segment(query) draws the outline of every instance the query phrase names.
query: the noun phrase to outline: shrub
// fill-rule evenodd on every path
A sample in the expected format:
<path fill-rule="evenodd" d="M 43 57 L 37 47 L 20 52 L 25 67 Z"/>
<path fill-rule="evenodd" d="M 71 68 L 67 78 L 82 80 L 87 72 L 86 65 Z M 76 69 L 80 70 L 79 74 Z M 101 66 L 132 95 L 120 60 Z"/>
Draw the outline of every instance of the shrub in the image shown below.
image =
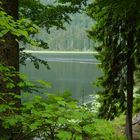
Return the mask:
<path fill-rule="evenodd" d="M 97 119 L 92 111 L 85 106 L 79 106 L 77 101 L 76 101 L 69 96 L 63 95 L 58 96 L 53 94 L 46 93 L 38 94 L 31 94 L 39 92 L 38 86 L 24 80 L 22 75 L 18 74 L 13 69 L 0 66 L 1 76 L 5 79 L 5 88 L 7 88 L 6 92 L 0 92 L 0 103 L 1 101 L 0 110 L 0 119 L 1 127 L 4 128 L 2 132 L 10 132 L 8 133 L 3 133 L 1 136 L 1 140 L 6 140 L 10 139 L 17 140 L 28 140 L 38 138 L 42 140 L 83 140 L 88 139 L 93 140 L 91 139 L 98 140 L 121 140 L 121 138 L 116 136 L 115 131 L 112 126 L 111 123 L 106 121 Z M 18 95 L 12 92 L 15 85 L 11 79 L 18 75 L 19 79 L 19 82 L 15 84 L 22 90 L 22 94 Z M 47 82 L 41 81 L 37 81 L 44 86 L 51 86 Z M 17 101 L 22 101 L 23 102 L 19 105 L 21 106 L 17 106 Z"/>

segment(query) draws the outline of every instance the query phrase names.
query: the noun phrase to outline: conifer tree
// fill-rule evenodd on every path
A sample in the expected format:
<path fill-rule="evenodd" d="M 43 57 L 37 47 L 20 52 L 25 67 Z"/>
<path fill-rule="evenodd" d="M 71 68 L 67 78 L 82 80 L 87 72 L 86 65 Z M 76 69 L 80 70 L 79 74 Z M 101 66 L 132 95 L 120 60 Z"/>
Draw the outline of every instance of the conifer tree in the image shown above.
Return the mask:
<path fill-rule="evenodd" d="M 127 0 L 120 1 L 120 0 L 111 1 L 107 0 L 99 1 L 101 0 L 95 0 L 94 3 L 90 4 L 88 8 L 88 15 L 94 19 L 97 22 L 89 32 L 90 37 L 96 39 L 100 45 L 96 48 L 99 53 L 97 57 L 101 62 L 101 67 L 103 70 L 104 74 L 99 80 L 99 84 L 105 89 L 99 93 L 101 106 L 99 115 L 107 119 L 113 119 L 121 113 L 126 109 L 126 133 L 128 140 L 132 140 L 132 119 L 133 97 L 133 93 L 134 79 L 133 77 L 136 64 L 135 63 L 136 55 L 139 51 L 139 37 L 140 33 L 139 32 L 140 28 L 139 23 L 139 19 L 140 5 L 138 0 L 131 1 Z"/>

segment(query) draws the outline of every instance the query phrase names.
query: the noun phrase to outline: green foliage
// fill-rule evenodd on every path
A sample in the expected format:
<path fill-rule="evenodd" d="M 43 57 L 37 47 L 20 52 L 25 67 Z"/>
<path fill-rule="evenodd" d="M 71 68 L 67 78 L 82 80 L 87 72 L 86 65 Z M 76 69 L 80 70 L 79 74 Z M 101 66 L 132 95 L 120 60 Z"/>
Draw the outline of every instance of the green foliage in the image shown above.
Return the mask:
<path fill-rule="evenodd" d="M 25 41 L 26 39 L 26 42 L 30 42 L 32 44 L 36 44 L 35 40 L 31 39 L 29 35 L 32 34 L 37 33 L 39 28 L 29 20 L 25 19 L 21 19 L 16 21 L 4 11 L 2 10 L 4 9 L 0 8 L 0 30 L 1 30 L 0 34 L 0 38 L 1 38 L 7 34 L 8 33 L 10 33 L 16 36 L 17 41 L 21 40 L 21 38 Z"/>
<path fill-rule="evenodd" d="M 128 78 L 127 71 L 127 58 L 133 58 L 138 56 L 139 52 L 138 44 L 140 43 L 138 37 L 139 39 L 139 31 L 137 30 L 139 22 L 139 8 L 140 6 L 138 0 L 131 1 L 129 0 L 119 1 L 121 0 L 112 1 L 106 0 L 100 1 L 101 0 L 96 0 L 91 4 L 90 4 L 87 10 L 88 15 L 96 21 L 96 22 L 92 28 L 89 32 L 89 36 L 99 42 L 96 49 L 98 52 L 97 59 L 101 62 L 100 67 L 102 68 L 104 75 L 98 79 L 98 85 L 105 89 L 97 94 L 101 95 L 99 100 L 101 105 L 99 116 L 103 117 L 107 119 L 114 119 L 114 117 L 119 115 L 125 110 L 126 106 L 126 92 L 129 86 L 129 82 L 127 82 L 127 76 Z M 128 49 L 129 47 L 128 43 L 130 42 L 129 37 L 133 34 L 132 40 L 133 40 L 133 49 Z"/>
<path fill-rule="evenodd" d="M 90 105 L 90 109 L 93 113 L 98 114 L 100 106 L 100 104 L 98 100 L 99 100 L 99 95 L 95 95 L 97 94 L 94 95 L 90 95 L 90 97 L 92 101 Z M 87 105 L 88 107 L 88 104 Z"/>
<path fill-rule="evenodd" d="M 21 51 L 20 54 L 20 59 L 19 60 L 20 64 L 27 66 L 26 65 L 26 60 L 29 59 L 34 65 L 36 69 L 39 69 L 40 64 L 44 64 L 42 65 L 46 66 L 47 69 L 51 69 L 50 68 L 47 61 L 40 59 L 34 56 L 30 53 L 27 53 L 23 51 Z"/>
<path fill-rule="evenodd" d="M 80 9 L 86 4 L 86 0 L 80 0 L 76 1 L 66 0 L 52 1 L 53 4 L 49 4 L 49 1 L 42 3 L 38 0 L 21 0 L 20 3 L 20 12 L 22 17 L 25 17 L 30 19 L 39 26 L 44 27 L 45 27 L 48 32 L 51 27 L 55 27 L 64 29 L 63 23 L 66 22 L 68 22 L 68 24 L 71 20 L 69 15 L 72 13 L 73 14 L 77 12 L 80 12 Z"/>
<path fill-rule="evenodd" d="M 23 19 L 23 18 L 16 21 L 10 16 L 1 8 L 0 9 L 0 41 L 1 43 L 5 43 L 4 36 L 6 36 L 7 33 L 9 33 L 15 36 L 16 36 L 16 41 L 19 42 L 20 40 L 20 44 L 27 43 L 29 43 L 31 45 L 40 47 L 41 46 L 42 48 L 42 45 L 46 46 L 47 45 L 43 42 L 39 40 L 31 38 L 31 35 L 36 34 L 38 31 L 39 33 L 39 27 L 29 20 L 27 19 Z M 40 63 L 44 65 L 49 69 L 49 66 L 47 62 L 43 60 L 39 59 L 32 55 L 27 53 L 23 52 L 24 48 L 23 49 L 21 45 L 20 47 L 20 64 L 26 65 L 25 63 L 26 59 L 30 59 L 30 61 L 34 63 L 35 68 L 39 69 L 39 63 Z M 44 48 L 46 48 L 45 46 Z"/>
<path fill-rule="evenodd" d="M 90 43 L 83 31 L 81 31 L 81 27 L 78 27 L 77 24 L 73 26 L 73 30 L 72 27 L 71 26 L 68 32 L 69 33 L 65 33 L 68 31 L 64 31 L 64 29 L 68 28 L 65 23 L 70 23 L 73 19 L 73 15 L 77 13 L 83 12 L 82 9 L 84 9 L 87 0 L 82 0 L 74 1 L 68 0 L 70 1 L 63 0 L 59 1 L 51 0 L 44 1 L 46 0 L 38 1 L 40 0 L 21 0 L 19 3 L 19 13 L 20 17 L 25 17 L 31 20 L 40 27 L 42 28 L 43 35 L 40 33 L 36 36 L 37 35 L 33 36 L 40 41 L 42 42 L 40 47 L 35 47 L 30 45 L 26 45 L 27 49 L 40 50 L 46 46 L 50 48 L 52 50 L 78 50 L 78 49 L 82 50 L 84 45 L 88 46 L 88 49 Z M 69 36 L 76 36 L 72 41 L 71 40 Z M 88 24 L 88 20 L 85 24 L 86 25 Z M 75 40 L 79 39 L 83 41 Z M 57 29 L 63 29 L 61 30 L 57 31 L 59 30 Z M 71 46 L 67 48 L 66 46 Z M 67 35 L 65 34 L 69 34 L 66 38 Z M 87 20 L 85 18 L 85 20 L 83 22 Z M 64 45 L 62 48 L 62 44 Z M 78 33 L 79 35 L 75 34 Z M 45 42 L 45 44 L 42 43 Z"/>
<path fill-rule="evenodd" d="M 135 71 L 135 75 L 134 80 L 135 78 L 134 92 L 134 112 L 132 113 L 136 114 L 134 113 L 139 113 L 140 111 L 140 87 L 139 89 L 140 85 L 140 66 L 138 65 Z M 139 65 L 139 55 L 137 58 L 137 62 Z"/>
<path fill-rule="evenodd" d="M 43 93 L 39 95 L 31 94 L 31 92 L 35 93 L 34 90 L 37 86 L 33 84 L 24 80 L 25 79 L 23 75 L 19 75 L 12 67 L 7 68 L 0 64 L 0 69 L 1 75 L 6 82 L 14 84 L 13 83 L 12 79 L 18 74 L 20 78 L 19 82 L 16 86 L 22 89 L 22 94 L 17 96 L 14 92 L 4 91 L 8 93 L 0 93 L 0 100 L 1 104 L 0 109 L 0 121 L 5 130 L 10 134 L 5 136 L 5 133 L 1 133 L 1 139 L 7 140 L 11 138 L 15 140 L 25 140 L 32 139 L 36 137 L 43 139 L 47 139 L 54 140 L 54 139 L 61 140 L 80 140 L 88 138 L 92 139 L 111 140 L 120 140 L 121 138 L 116 135 L 114 130 L 110 122 L 105 121 L 96 119 L 93 113 L 88 108 L 83 106 L 79 106 L 78 103 L 69 96 L 64 95 L 58 96 L 51 93 Z M 16 106 L 16 99 L 22 99 L 22 102 L 21 106 Z M 38 82 L 48 87 L 48 83 L 40 80 Z M 7 86 L 7 88 L 14 88 L 14 86 Z M 8 99 L 10 100 L 5 100 L 5 94 Z"/>
<path fill-rule="evenodd" d="M 116 132 L 113 130 L 115 130 L 113 124 L 112 126 L 112 122 L 108 122 L 104 120 L 99 119 L 95 119 L 94 127 L 90 127 L 92 128 L 92 131 L 94 131 L 93 136 L 92 135 L 93 140 L 100 140 L 98 139 L 103 140 L 115 140 L 113 139 L 118 140 L 126 140 L 125 137 L 124 137 L 120 135 L 117 136 Z"/>
<path fill-rule="evenodd" d="M 133 110 L 134 108 L 133 114 L 136 114 L 140 112 L 140 95 L 139 90 L 135 92 L 137 93 L 134 94 L 134 103 Z"/>

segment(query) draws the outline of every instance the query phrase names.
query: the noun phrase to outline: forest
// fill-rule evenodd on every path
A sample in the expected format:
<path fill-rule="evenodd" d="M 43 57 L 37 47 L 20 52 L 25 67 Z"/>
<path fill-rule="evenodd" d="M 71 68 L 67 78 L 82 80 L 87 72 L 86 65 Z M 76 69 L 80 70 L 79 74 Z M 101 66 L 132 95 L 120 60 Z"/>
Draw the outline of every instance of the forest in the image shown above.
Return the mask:
<path fill-rule="evenodd" d="M 87 36 L 86 29 L 87 31 L 91 24 L 92 26 L 92 21 L 89 17 L 84 14 L 81 13 L 81 14 L 76 13 L 75 15 L 71 16 L 71 20 L 70 24 L 66 24 L 64 25 L 66 29 L 65 30 L 61 29 L 57 30 L 54 28 L 51 29 L 49 34 L 48 32 L 47 34 L 46 30 L 42 30 L 36 37 L 43 40 L 44 41 L 48 43 L 48 50 L 55 51 L 93 51 L 94 47 L 93 49 L 94 42 L 90 39 Z M 43 50 L 43 48 L 33 47 L 30 44 L 30 48 L 28 45 L 26 49 L 35 50 Z"/>
<path fill-rule="evenodd" d="M 139 0 L 78 0 L 0 0 L 0 140 L 140 140 L 140 64 L 140 51 L 139 47 L 140 43 L 140 4 Z M 41 79 L 32 82 L 26 75 L 21 72 L 21 65 L 26 65 L 29 60 L 40 73 L 40 66 L 42 65 L 51 71 L 48 61 L 37 57 L 25 50 L 38 51 L 44 54 L 47 50 L 55 52 L 63 51 L 66 56 L 63 61 L 68 57 L 69 51 L 76 53 L 76 51 L 84 53 L 91 52 L 96 58 L 98 66 L 102 73 L 93 85 L 101 89 L 96 91 L 92 96 L 92 100 L 90 103 L 82 102 L 72 97 L 70 93 L 66 91 L 60 94 L 50 93 L 48 89 L 52 87 L 50 83 Z M 55 78 L 57 80 L 57 72 Z"/>

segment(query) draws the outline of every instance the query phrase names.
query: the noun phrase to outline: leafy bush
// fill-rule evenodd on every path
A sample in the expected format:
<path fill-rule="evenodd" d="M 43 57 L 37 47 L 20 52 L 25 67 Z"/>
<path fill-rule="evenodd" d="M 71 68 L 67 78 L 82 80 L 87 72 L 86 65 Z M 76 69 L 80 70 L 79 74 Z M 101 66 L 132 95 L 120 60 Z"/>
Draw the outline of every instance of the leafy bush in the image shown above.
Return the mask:
<path fill-rule="evenodd" d="M 31 100 L 23 103 L 21 109 L 22 113 L 18 115 L 16 114 L 11 114 L 2 118 L 3 124 L 4 127 L 9 129 L 16 126 L 23 126 L 18 130 L 22 131 L 23 129 L 23 133 L 21 133 L 20 137 L 16 137 L 19 139 L 27 139 L 31 138 L 36 137 L 44 139 L 57 140 L 81 140 L 85 138 L 88 138 L 96 140 L 119 140 L 121 139 L 116 137 L 115 132 L 110 122 L 105 121 L 103 120 L 99 120 L 95 118 L 93 113 L 91 112 L 86 108 L 77 106 L 77 103 L 71 99 L 60 96 L 51 95 L 47 95 L 46 99 L 40 96 L 36 96 Z M 12 109 L 14 108 L 8 105 L 6 105 L 2 108 L 8 109 Z"/>
<path fill-rule="evenodd" d="M 37 95 L 38 94 L 31 94 L 39 90 L 37 86 L 31 83 L 24 80 L 22 75 L 17 73 L 11 68 L 6 68 L 0 64 L 1 77 L 3 77 L 5 88 L 7 88 L 6 92 L 0 92 L 0 103 L 1 101 L 0 110 L 0 121 L 1 125 L 0 128 L 3 128 L 3 132 L 9 132 L 7 133 L 2 133 L 1 138 L 5 140 L 11 139 L 16 140 L 28 140 L 38 138 L 42 140 L 83 140 L 88 139 L 93 140 L 91 139 L 98 140 L 121 140 L 121 138 L 116 136 L 115 131 L 112 126 L 111 123 L 103 120 L 96 119 L 94 113 L 84 106 L 79 106 L 77 101 L 76 101 L 69 96 L 65 95 L 59 96 L 47 93 L 48 92 Z M 14 94 L 12 89 L 15 88 L 15 82 L 14 84 L 12 78 L 18 75 L 19 81 L 16 85 L 19 88 L 23 90 L 21 95 Z M 46 82 L 40 80 L 39 83 L 43 84 L 43 86 L 51 86 Z M 19 105 L 17 103 L 21 100 L 23 102 Z"/>

